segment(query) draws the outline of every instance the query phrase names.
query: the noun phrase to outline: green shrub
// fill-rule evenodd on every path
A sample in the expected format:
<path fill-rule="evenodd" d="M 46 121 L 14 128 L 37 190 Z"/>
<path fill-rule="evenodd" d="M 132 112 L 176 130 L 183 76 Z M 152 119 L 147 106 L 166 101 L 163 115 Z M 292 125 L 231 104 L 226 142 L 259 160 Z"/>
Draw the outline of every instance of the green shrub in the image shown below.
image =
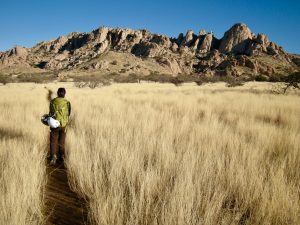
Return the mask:
<path fill-rule="evenodd" d="M 290 74 L 283 79 L 284 81 L 289 83 L 294 82 L 300 83 L 300 71 L 296 71 L 298 72 L 295 72 L 291 74 Z"/>
<path fill-rule="evenodd" d="M 255 81 L 264 82 L 269 81 L 268 77 L 264 75 L 258 75 L 256 76 L 255 77 Z"/>

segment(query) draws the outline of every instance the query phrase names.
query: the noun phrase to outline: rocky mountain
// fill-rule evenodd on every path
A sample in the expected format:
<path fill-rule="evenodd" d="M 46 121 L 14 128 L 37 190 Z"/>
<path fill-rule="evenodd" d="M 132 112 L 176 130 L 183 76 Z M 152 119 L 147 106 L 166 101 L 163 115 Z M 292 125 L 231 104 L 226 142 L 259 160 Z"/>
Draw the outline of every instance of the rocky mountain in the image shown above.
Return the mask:
<path fill-rule="evenodd" d="M 133 74 L 142 75 L 157 74 L 186 75 L 190 74 L 204 76 L 223 76 L 228 75 L 237 77 L 242 76 L 249 77 L 263 75 L 269 77 L 289 74 L 300 69 L 300 56 L 286 53 L 283 48 L 272 42 L 263 34 L 254 35 L 244 23 L 238 23 L 230 28 L 221 39 L 216 38 L 213 33 L 202 30 L 197 34 L 192 30 L 179 34 L 177 38 L 171 38 L 164 35 L 150 33 L 146 30 L 138 30 L 102 27 L 87 33 L 74 32 L 66 36 L 61 36 L 54 40 L 42 42 L 29 49 L 19 45 L 8 51 L 0 53 L 0 73 L 13 74 L 13 71 L 24 72 L 51 71 L 68 76 L 70 74 L 120 74 L 124 75 Z"/>

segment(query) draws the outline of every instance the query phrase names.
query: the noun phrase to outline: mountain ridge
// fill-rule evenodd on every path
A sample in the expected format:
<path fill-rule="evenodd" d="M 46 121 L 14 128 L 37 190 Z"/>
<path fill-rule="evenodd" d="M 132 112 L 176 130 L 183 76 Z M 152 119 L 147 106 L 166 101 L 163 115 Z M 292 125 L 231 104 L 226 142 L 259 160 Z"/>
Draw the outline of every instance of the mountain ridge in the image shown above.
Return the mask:
<path fill-rule="evenodd" d="M 106 74 L 119 74 L 126 75 L 131 74 L 148 75 L 154 73 L 158 74 L 181 75 L 218 76 L 251 77 L 259 75 L 270 76 L 281 76 L 300 70 L 300 55 L 286 53 L 282 47 L 271 41 L 266 35 L 261 33 L 255 34 L 243 23 L 236 23 L 227 31 L 221 39 L 216 38 L 213 33 L 202 30 L 197 34 L 192 30 L 188 30 L 185 34 L 181 33 L 176 38 L 150 32 L 146 29 L 136 30 L 125 28 L 115 28 L 101 27 L 90 32 L 73 32 L 65 36 L 61 36 L 53 40 L 40 42 L 31 48 L 17 46 L 5 52 L 0 52 L 0 72 L 12 71 L 17 68 L 22 68 L 24 72 L 28 70 L 39 71 L 58 71 L 66 76 L 70 74 L 85 74 L 89 73 Z"/>

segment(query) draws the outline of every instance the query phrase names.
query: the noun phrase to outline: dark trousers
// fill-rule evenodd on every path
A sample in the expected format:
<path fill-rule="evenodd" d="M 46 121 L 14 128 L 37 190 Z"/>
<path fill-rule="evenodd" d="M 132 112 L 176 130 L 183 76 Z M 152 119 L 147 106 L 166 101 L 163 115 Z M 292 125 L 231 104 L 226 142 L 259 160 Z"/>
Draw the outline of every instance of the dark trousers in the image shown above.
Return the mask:
<path fill-rule="evenodd" d="M 52 155 L 56 154 L 59 158 L 63 157 L 65 152 L 65 141 L 66 135 L 65 128 L 58 127 L 60 128 L 51 128 L 50 137 L 50 154 Z"/>

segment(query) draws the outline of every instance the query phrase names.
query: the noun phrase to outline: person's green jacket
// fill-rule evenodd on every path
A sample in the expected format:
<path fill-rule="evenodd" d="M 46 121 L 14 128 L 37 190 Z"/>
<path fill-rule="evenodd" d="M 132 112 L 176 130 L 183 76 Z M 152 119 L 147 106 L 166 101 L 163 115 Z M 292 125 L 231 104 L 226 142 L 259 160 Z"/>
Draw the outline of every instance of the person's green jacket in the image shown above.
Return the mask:
<path fill-rule="evenodd" d="M 50 101 L 50 110 L 49 115 L 54 117 L 54 118 L 60 122 L 60 127 L 65 127 L 68 123 L 69 121 L 69 117 L 71 113 L 71 105 L 69 101 L 64 98 L 60 97 L 57 97 Z"/>

